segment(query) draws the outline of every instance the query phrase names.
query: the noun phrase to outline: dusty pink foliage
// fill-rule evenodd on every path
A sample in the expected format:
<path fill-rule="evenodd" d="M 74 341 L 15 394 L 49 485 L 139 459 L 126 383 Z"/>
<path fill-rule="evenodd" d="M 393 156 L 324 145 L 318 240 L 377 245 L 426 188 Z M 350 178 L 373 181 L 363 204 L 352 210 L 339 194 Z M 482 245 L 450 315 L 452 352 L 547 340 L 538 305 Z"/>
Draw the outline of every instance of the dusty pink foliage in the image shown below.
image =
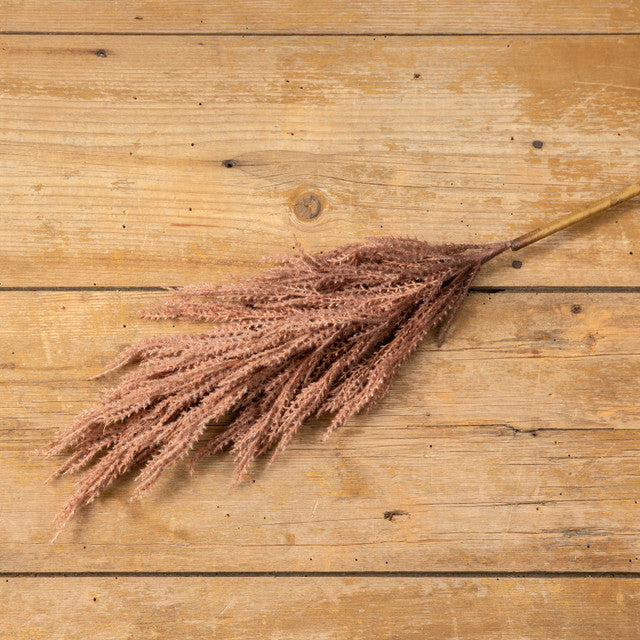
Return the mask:
<path fill-rule="evenodd" d="M 439 327 L 440 343 L 481 265 L 508 247 L 506 243 L 483 245 L 432 245 L 413 239 L 386 237 L 314 255 L 298 250 L 258 277 L 223 286 L 211 285 L 188 286 L 174 292 L 172 299 L 142 315 L 154 319 L 184 318 L 213 324 L 208 331 L 194 335 L 172 335 L 145 339 L 123 352 L 104 374 L 136 362 L 140 364 L 125 376 L 117 387 L 107 390 L 99 403 L 83 412 L 43 450 L 47 455 L 72 454 L 53 476 L 84 470 L 74 491 L 57 516 L 59 530 L 82 505 L 92 502 L 113 480 L 136 466 L 143 465 L 133 499 L 142 496 L 165 470 L 193 451 L 192 464 L 203 456 L 229 448 L 236 459 L 234 482 L 241 478 L 255 458 L 270 450 L 275 454 L 284 449 L 307 419 L 333 413 L 326 436 L 385 395 L 395 374 L 432 328 Z M 209 425 L 224 418 L 226 426 L 213 437 L 200 442 Z"/>

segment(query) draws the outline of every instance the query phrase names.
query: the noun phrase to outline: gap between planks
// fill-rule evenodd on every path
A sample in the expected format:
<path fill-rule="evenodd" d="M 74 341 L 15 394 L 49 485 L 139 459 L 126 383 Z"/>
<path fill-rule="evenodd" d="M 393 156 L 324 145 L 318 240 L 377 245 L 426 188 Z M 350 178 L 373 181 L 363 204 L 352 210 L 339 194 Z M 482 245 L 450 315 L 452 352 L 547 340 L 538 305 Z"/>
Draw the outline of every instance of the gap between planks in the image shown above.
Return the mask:
<path fill-rule="evenodd" d="M 541 37 L 566 37 L 635 36 L 640 35 L 640 31 L 602 32 L 536 32 L 532 33 L 522 32 L 471 32 L 446 32 L 430 33 L 408 32 L 404 33 L 388 32 L 344 32 L 340 33 L 330 32 L 315 33 L 295 32 L 286 33 L 265 31 L 239 32 L 198 32 L 194 31 L 158 32 L 114 32 L 92 31 L 0 31 L 0 36 L 73 36 L 164 37 L 220 37 L 243 38 L 252 36 L 267 37 L 368 37 L 426 37 L 430 38 L 453 37 L 524 37 L 528 38 Z"/>
<path fill-rule="evenodd" d="M 22 572 L 0 572 L 0 579 L 19 578 L 108 578 L 113 577 L 186 578 L 190 577 L 215 578 L 291 577 L 314 578 L 399 578 L 403 577 L 420 578 L 502 578 L 535 579 L 557 578 L 570 579 L 598 578 L 611 579 L 640 579 L 640 571 L 528 571 L 524 572 L 494 571 L 420 571 L 399 571 L 147 571 L 39 572 L 28 571 Z"/>
<path fill-rule="evenodd" d="M 610 293 L 614 294 L 621 293 L 640 293 L 640 286 L 534 286 L 527 286 L 507 285 L 505 286 L 474 286 L 470 287 L 470 293 L 487 293 L 491 294 L 502 293 L 547 293 L 551 294 L 560 293 Z M 169 287 L 157 286 L 140 286 L 132 285 L 130 286 L 30 286 L 0 287 L 0 293 L 17 292 L 166 292 L 178 289 L 178 285 Z"/>

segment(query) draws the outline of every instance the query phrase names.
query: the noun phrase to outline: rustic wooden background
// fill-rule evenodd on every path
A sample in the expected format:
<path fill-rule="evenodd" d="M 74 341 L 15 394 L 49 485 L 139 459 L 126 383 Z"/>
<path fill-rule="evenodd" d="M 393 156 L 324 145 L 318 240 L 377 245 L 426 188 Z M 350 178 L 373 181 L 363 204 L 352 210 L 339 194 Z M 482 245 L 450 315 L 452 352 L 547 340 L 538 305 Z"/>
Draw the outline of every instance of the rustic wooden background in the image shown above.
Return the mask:
<path fill-rule="evenodd" d="M 635 201 L 522 252 L 496 260 L 480 276 L 443 349 L 425 342 L 380 406 L 322 443 L 320 429 L 310 426 L 269 470 L 259 464 L 245 484 L 229 490 L 232 461 L 223 455 L 203 463 L 193 480 L 180 466 L 143 503 L 127 503 L 131 482 L 122 482 L 77 517 L 53 546 L 51 519 L 72 486 L 72 478 L 41 486 L 56 464 L 30 454 L 98 395 L 102 383 L 89 381 L 124 345 L 153 332 L 191 330 L 192 324 L 155 325 L 137 318 L 136 311 L 163 297 L 161 286 L 216 280 L 259 268 L 259 257 L 289 250 L 294 233 L 312 251 L 377 234 L 407 234 L 428 240 L 481 241 L 506 238 L 640 178 L 640 3 L 636 0 L 389 0 L 376 2 L 243 0 L 193 1 L 1 0 L 0 5 L 0 412 L 0 637 L 5 638 L 435 638 L 440 639 L 637 638 L 640 625 L 640 330 L 640 204 Z"/>

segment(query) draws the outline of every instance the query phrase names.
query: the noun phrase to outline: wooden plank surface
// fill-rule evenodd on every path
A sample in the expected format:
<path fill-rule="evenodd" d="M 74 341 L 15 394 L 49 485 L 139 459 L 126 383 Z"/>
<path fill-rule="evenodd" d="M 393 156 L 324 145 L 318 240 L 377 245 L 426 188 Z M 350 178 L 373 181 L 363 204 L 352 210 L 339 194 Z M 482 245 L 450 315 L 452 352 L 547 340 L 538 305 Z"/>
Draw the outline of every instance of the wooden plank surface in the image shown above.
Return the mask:
<path fill-rule="evenodd" d="M 638 566 L 638 519 L 640 494 L 637 380 L 640 373 L 640 338 L 637 332 L 639 294 L 532 293 L 473 294 L 466 303 L 448 341 L 440 351 L 427 341 L 400 375 L 389 397 L 367 416 L 360 416 L 324 444 L 321 425 L 309 426 L 268 470 L 261 463 L 238 488 L 228 489 L 233 463 L 226 455 L 204 461 L 192 479 L 181 465 L 166 475 L 145 502 L 128 504 L 132 480 L 119 483 L 77 518 L 52 546 L 52 516 L 73 486 L 69 478 L 44 487 L 41 483 L 57 462 L 31 457 L 30 453 L 95 398 L 104 383 L 88 382 L 124 345 L 152 332 L 192 330 L 193 326 L 137 320 L 134 313 L 165 294 L 133 292 L 3 292 L 0 319 L 2 355 L 0 440 L 1 570 L 6 571 L 297 571 L 395 570 L 612 571 L 633 570 Z"/>
<path fill-rule="evenodd" d="M 640 36 L 598 37 L 211 37 L 25 36 L 0 37 L 0 190 L 2 197 L 0 234 L 4 255 L 0 286 L 157 285 L 207 280 L 256 266 L 259 256 L 289 250 L 294 232 L 308 249 L 320 249 L 378 234 L 406 234 L 436 241 L 483 241 L 513 236 L 636 179 L 640 174 L 640 133 L 637 122 L 640 81 Z M 521 252 L 522 269 L 511 269 L 511 254 L 487 267 L 479 285 L 640 286 L 638 204 L 630 201 L 612 213 Z M 298 219 L 295 205 L 309 192 L 322 204 L 320 214 L 310 220 Z"/>
<path fill-rule="evenodd" d="M 220 33 L 398 33 L 436 34 L 441 33 L 622 33 L 640 30 L 640 8 L 636 0 L 618 0 L 611 2 L 600 0 L 487 0 L 483 2 L 463 0 L 386 0 L 343 2 L 336 0 L 279 1 L 275 0 L 224 0 L 213 2 L 202 0 L 173 0 L 169 2 L 158 0 L 110 0 L 98 3 L 84 0 L 5 0 L 0 6 L 0 23 L 2 31 L 155 33 L 161 32 Z"/>
<path fill-rule="evenodd" d="M 441 351 L 428 340 L 397 378 L 389 398 L 322 443 L 323 422 L 309 425 L 271 468 L 259 463 L 238 488 L 228 489 L 233 463 L 226 455 L 203 461 L 193 479 L 178 465 L 142 503 L 127 503 L 133 478 L 115 484 L 51 545 L 52 517 L 73 486 L 72 478 L 41 486 L 56 464 L 31 453 L 99 394 L 102 383 L 87 381 L 123 346 L 151 333 L 193 331 L 196 324 L 142 322 L 134 313 L 165 295 L 140 287 L 222 280 L 231 273 L 256 271 L 261 255 L 289 251 L 294 233 L 311 251 L 378 234 L 403 234 L 438 241 L 483 241 L 513 236 L 639 178 L 639 174 L 640 6 L 635 0 L 438 2 L 205 2 L 12 0 L 0 3 L 0 241 L 3 247 L 0 320 L 0 636 L 13 639 L 169 637 L 366 638 L 636 638 L 638 626 L 640 456 L 639 205 L 632 201 L 603 217 L 487 266 L 476 284 L 508 291 L 471 294 Z M 300 206 L 310 193 L 320 212 Z"/>
<path fill-rule="evenodd" d="M 195 640 L 223 637 L 229 639 L 262 638 L 349 638 L 355 640 L 374 638 L 437 638 L 441 640 L 491 640 L 501 638 L 570 640 L 604 638 L 635 640 L 640 622 L 639 605 L 640 579 L 545 578 L 525 579 L 515 577 L 457 578 L 368 578 L 341 577 L 321 578 L 125 577 L 94 578 L 13 578 L 0 581 L 0 613 L 8 637 L 59 640 L 110 640 L 114 638 L 162 638 L 187 636 Z"/>

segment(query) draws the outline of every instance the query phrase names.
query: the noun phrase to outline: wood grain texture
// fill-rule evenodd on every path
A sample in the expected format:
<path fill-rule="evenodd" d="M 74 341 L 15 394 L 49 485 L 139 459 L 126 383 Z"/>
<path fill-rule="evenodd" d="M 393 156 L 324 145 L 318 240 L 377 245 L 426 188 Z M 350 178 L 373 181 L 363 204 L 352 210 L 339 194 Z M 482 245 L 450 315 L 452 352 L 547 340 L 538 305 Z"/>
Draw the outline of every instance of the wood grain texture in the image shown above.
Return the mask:
<path fill-rule="evenodd" d="M 72 478 L 41 486 L 56 464 L 31 453 L 114 380 L 88 382 L 120 348 L 150 333 L 192 331 L 196 324 L 143 322 L 134 314 L 165 294 L 136 291 L 12 291 L 21 287 L 134 287 L 218 280 L 259 269 L 260 255 L 289 251 L 294 232 L 307 249 L 317 250 L 379 234 L 403 234 L 433 240 L 482 241 L 515 236 L 640 178 L 638 111 L 640 42 L 640 32 L 640 5 L 634 0 L 335 2 L 128 0 L 114 2 L 9 0 L 0 4 L 0 219 L 3 256 L 0 292 L 0 599 L 0 637 L 17 639 L 173 637 L 275 638 L 630 639 L 637 638 L 640 488 L 639 293 L 472 293 L 442 350 L 427 341 L 399 376 L 388 399 L 323 443 L 323 422 L 310 424 L 271 468 L 259 463 L 236 489 L 227 488 L 234 462 L 225 455 L 203 461 L 192 478 L 178 465 L 142 503 L 127 503 L 134 478 L 119 482 L 71 524 L 55 545 L 50 545 L 53 514 L 72 488 Z M 486 267 L 478 286 L 640 287 L 640 202 L 631 202 L 598 219 Z M 522 572 L 628 572 L 614 577 L 512 574 Z M 271 576 L 175 575 L 179 572 L 276 572 Z M 11 32 L 87 32 L 83 35 L 6 35 Z M 438 572 L 501 572 L 492 576 L 434 575 Z M 87 575 L 27 576 L 27 572 L 73 572 Z M 366 572 L 426 572 L 419 575 L 355 575 Z M 317 35 L 257 37 L 255 33 Z M 598 33 L 610 36 L 536 35 Z"/>
<path fill-rule="evenodd" d="M 41 484 L 57 463 L 29 455 L 80 409 L 97 398 L 101 383 L 87 381 L 123 346 L 150 332 L 191 330 L 194 326 L 136 320 L 135 311 L 162 297 L 161 293 L 75 292 L 3 292 L 0 313 L 2 356 L 0 440 L 0 571 L 279 571 L 412 570 L 595 571 L 634 570 L 637 565 L 640 437 L 636 382 L 640 373 L 640 338 L 637 331 L 640 294 L 473 294 L 463 308 L 449 340 L 439 352 L 427 341 L 400 375 L 387 398 L 367 416 L 360 416 L 326 442 L 322 442 L 322 424 L 310 425 L 269 469 L 260 463 L 237 489 L 227 488 L 234 462 L 224 454 L 203 462 L 192 479 L 181 465 L 165 476 L 146 501 L 130 504 L 131 479 L 118 484 L 76 518 L 53 546 L 51 517 L 73 486 L 71 479 Z"/>
<path fill-rule="evenodd" d="M 153 38 L 102 36 L 4 36 L 0 38 L 0 239 L 4 250 L 1 286 L 178 284 L 213 279 L 255 267 L 261 255 L 289 251 L 294 232 L 308 250 L 322 249 L 377 234 L 405 234 L 435 241 L 481 241 L 512 237 L 639 178 L 640 166 L 638 115 L 640 36 L 598 37 L 169 37 Z M 523 268 L 512 270 L 510 254 L 485 269 L 478 284 L 640 286 L 638 202 L 632 201 L 603 216 L 516 254 Z"/>
<path fill-rule="evenodd" d="M 223 637 L 228 639 L 263 638 L 347 638 L 354 639 L 437 638 L 441 640 L 491 640 L 501 638 L 571 640 L 605 638 L 636 640 L 639 622 L 640 579 L 585 578 L 359 578 L 343 577 L 231 578 L 121 577 L 105 578 L 19 578 L 0 581 L 0 624 L 10 638 L 36 640 L 82 640 L 89 636 L 96 640 L 185 637 L 195 640 Z"/>
<path fill-rule="evenodd" d="M 571 32 L 620 33 L 640 30 L 640 6 L 633 0 L 618 0 L 611 2 L 600 0 L 546 0 L 531 2 L 527 0 L 487 0 L 483 2 L 462 0 L 386 0 L 343 2 L 336 0 L 309 0 L 302 2 L 295 0 L 224 0 L 213 2 L 202 0 L 172 0 L 168 3 L 157 0 L 110 0 L 98 3 L 82 0 L 5 0 L 0 7 L 1 31 L 154 33 L 162 32 L 271 33 L 415 33 L 422 34 L 445 33 L 547 33 Z"/>

